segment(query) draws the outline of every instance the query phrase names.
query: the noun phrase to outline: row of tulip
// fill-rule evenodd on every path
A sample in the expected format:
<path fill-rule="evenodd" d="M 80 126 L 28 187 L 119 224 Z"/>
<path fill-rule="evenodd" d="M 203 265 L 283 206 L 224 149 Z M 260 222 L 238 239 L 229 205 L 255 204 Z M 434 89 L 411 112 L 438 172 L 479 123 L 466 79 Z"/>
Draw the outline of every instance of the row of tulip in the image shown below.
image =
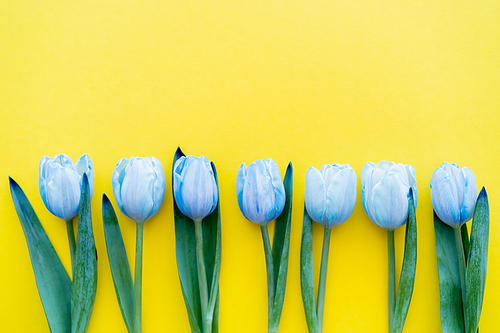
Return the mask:
<path fill-rule="evenodd" d="M 52 332 L 85 332 L 91 315 L 97 280 L 97 268 L 90 210 L 94 181 L 94 168 L 91 158 L 85 153 L 75 164 L 66 154 L 50 158 L 46 156 L 41 159 L 39 169 L 39 187 L 43 202 L 51 213 L 66 221 L 72 264 L 73 278 L 71 282 L 27 199 L 18 185 L 11 178 L 11 192 L 27 241 L 41 299 Z M 434 171 L 431 183 L 431 199 L 435 212 L 436 245 L 440 283 L 442 327 L 445 332 L 475 332 L 478 326 L 485 281 L 489 217 L 485 188 L 478 197 L 474 172 L 445 162 Z M 220 260 L 220 223 L 218 179 L 215 167 L 206 157 L 185 156 L 179 148 L 174 157 L 172 172 L 177 265 L 192 332 L 218 332 L 218 315 Z M 382 161 L 377 164 L 368 162 L 361 171 L 362 204 L 368 217 L 377 225 L 388 230 L 389 332 L 402 332 L 412 295 L 416 268 L 416 208 L 418 200 L 415 169 L 411 165 Z M 122 213 L 137 223 L 135 277 L 133 282 L 116 214 L 107 196 L 103 194 L 103 220 L 108 256 L 118 301 L 128 332 L 141 332 L 142 248 L 143 223 L 159 212 L 165 194 L 165 176 L 162 164 L 156 157 L 133 158 L 118 161 L 112 175 L 112 184 L 115 200 Z M 343 223 L 351 216 L 356 203 L 357 175 L 349 164 L 326 164 L 319 170 L 311 166 L 306 173 L 304 218 L 301 251 L 301 286 L 307 324 L 310 332 L 322 332 L 330 235 L 332 228 Z M 272 159 L 256 160 L 248 166 L 242 164 L 237 173 L 236 182 L 237 201 L 244 217 L 260 226 L 263 239 L 268 282 L 268 332 L 277 332 L 283 305 L 286 282 L 293 189 L 293 171 L 290 163 L 283 181 L 277 163 Z M 318 291 L 315 297 L 312 251 L 312 219 L 324 227 L 323 246 Z M 398 294 L 395 293 L 394 230 L 406 223 L 405 252 Z M 45 272 L 33 244 L 37 241 L 47 247 L 48 259 L 56 268 L 51 273 Z M 471 237 L 479 240 L 470 244 L 465 224 L 475 214 Z M 271 220 L 277 220 L 272 248 L 267 226 Z M 74 234 L 73 220 L 79 214 L 77 241 Z M 44 235 L 43 242 L 35 239 L 34 229 Z M 64 291 L 58 290 L 56 284 L 66 286 Z M 54 299 L 55 292 L 60 293 L 61 300 Z"/>

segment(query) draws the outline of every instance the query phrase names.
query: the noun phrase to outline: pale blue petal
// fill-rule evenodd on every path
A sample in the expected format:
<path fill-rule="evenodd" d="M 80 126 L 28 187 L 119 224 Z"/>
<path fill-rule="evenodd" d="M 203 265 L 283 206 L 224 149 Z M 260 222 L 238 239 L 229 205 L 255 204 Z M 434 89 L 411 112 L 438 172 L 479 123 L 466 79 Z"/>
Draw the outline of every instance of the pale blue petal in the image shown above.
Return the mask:
<path fill-rule="evenodd" d="M 444 222 L 453 227 L 456 227 L 460 225 L 460 212 L 453 194 L 449 174 L 441 167 L 434 171 L 430 184 L 431 188 L 431 201 L 434 209 L 439 218 Z"/>
<path fill-rule="evenodd" d="M 409 186 L 410 185 L 409 182 L 407 169 L 404 167 L 406 166 L 401 163 L 396 163 L 398 164 L 394 164 L 390 167 L 389 171 L 393 171 L 405 185 Z"/>
<path fill-rule="evenodd" d="M 397 175 L 393 172 L 389 172 L 380 182 L 373 187 L 373 198 L 372 198 L 376 221 L 376 224 L 386 229 L 391 230 L 395 229 L 405 223 L 408 216 L 408 201 L 407 197 L 409 189 L 408 187 L 404 185 Z"/>
<path fill-rule="evenodd" d="M 246 166 L 243 162 L 242 164 L 238 170 L 236 180 L 236 187 L 237 199 L 240 210 L 247 219 L 249 218 L 244 214 L 243 198 L 243 194 L 247 176 L 247 168 Z"/>
<path fill-rule="evenodd" d="M 208 215 L 214 208 L 214 190 L 215 182 L 212 169 L 207 168 L 206 158 L 197 158 L 193 156 L 189 156 L 182 163 L 185 165 L 181 171 L 180 178 L 179 197 L 178 204 L 179 208 L 183 214 L 195 220 L 202 219 Z"/>
<path fill-rule="evenodd" d="M 367 162 L 363 167 L 361 173 L 361 183 L 363 184 L 364 181 L 362 181 L 366 178 L 366 174 L 370 169 L 370 175 L 372 171 L 376 166 L 376 164 L 372 162 Z"/>
<path fill-rule="evenodd" d="M 274 215 L 275 207 L 274 187 L 270 175 L 265 173 L 266 169 L 264 162 L 261 160 L 257 160 L 250 165 L 247 170 L 247 178 L 244 189 L 243 196 L 244 215 L 252 222 L 264 225 L 271 221 Z"/>
<path fill-rule="evenodd" d="M 472 218 L 478 194 L 477 192 L 477 188 L 475 176 L 472 170 L 466 167 L 462 169 L 465 181 L 465 184 L 463 200 L 463 205 L 461 208 L 461 223 L 466 223 Z"/>
<path fill-rule="evenodd" d="M 373 163 L 369 162 L 363 167 L 361 180 L 362 184 L 362 203 L 366 213 L 373 222 L 377 224 L 374 211 L 372 197 L 372 192 L 374 184 L 372 181 L 373 174 L 376 170 Z"/>
<path fill-rule="evenodd" d="M 47 184 L 47 199 L 48 205 L 47 207 L 51 213 L 60 218 L 66 220 L 74 217 L 78 215 L 80 198 L 80 193 L 79 176 L 74 170 L 66 168 L 59 168 L 53 175 L 51 180 Z"/>
<path fill-rule="evenodd" d="M 121 189 L 124 176 L 125 178 L 126 169 L 130 162 L 130 160 L 126 158 L 121 158 L 118 162 L 113 172 L 112 177 L 112 184 L 113 192 L 114 196 L 119 208 L 123 213 L 123 204 L 121 196 Z"/>
<path fill-rule="evenodd" d="M 343 168 L 336 174 L 327 189 L 326 210 L 326 220 L 324 215 L 323 222 L 330 228 L 342 224 L 349 218 L 353 211 L 356 199 L 356 173 L 350 168 Z"/>
<path fill-rule="evenodd" d="M 80 187 L 82 184 L 82 178 L 84 173 L 86 173 L 89 181 L 90 193 L 90 197 L 92 200 L 94 189 L 94 168 L 93 163 L 91 159 L 87 154 L 83 154 L 77 161 L 75 164 L 75 167 L 80 177 Z"/>
<path fill-rule="evenodd" d="M 153 207 L 150 213 L 147 218 L 148 219 L 152 217 L 157 214 L 162 204 L 164 196 L 165 190 L 165 176 L 163 167 L 161 162 L 155 157 L 151 157 L 150 159 L 153 169 L 155 176 L 155 181 L 154 181 L 152 197 L 153 197 Z"/>
<path fill-rule="evenodd" d="M 153 207 L 152 194 L 155 177 L 153 171 L 142 158 L 131 158 L 130 164 L 126 169 L 125 175 L 122 182 L 121 191 L 121 197 L 123 205 L 122 212 L 127 216 L 137 222 L 144 222 L 151 212 Z"/>
<path fill-rule="evenodd" d="M 306 174 L 305 189 L 305 203 L 306 209 L 310 217 L 315 221 L 321 224 L 325 225 L 323 220 L 324 220 L 326 193 L 325 183 L 321 174 L 315 167 L 311 166 L 308 170 Z"/>
<path fill-rule="evenodd" d="M 48 180 L 46 177 L 47 172 L 46 163 L 49 159 L 49 157 L 48 156 L 44 156 L 40 161 L 39 166 L 39 189 L 42 200 L 47 208 L 48 208 L 47 192 L 47 189 L 46 185 Z"/>
<path fill-rule="evenodd" d="M 267 172 L 270 176 L 272 181 L 272 185 L 274 189 L 273 193 L 274 197 L 274 211 L 272 215 L 271 220 L 276 219 L 282 212 L 285 204 L 286 198 L 283 182 L 280 171 L 278 165 L 274 160 L 270 158 L 271 159 L 263 160 L 266 167 Z"/>
<path fill-rule="evenodd" d="M 388 173 L 390 170 L 392 166 L 396 164 L 395 162 L 391 162 L 383 160 L 381 160 L 376 166 L 377 169 L 381 169 L 385 171 L 385 173 Z"/>
<path fill-rule="evenodd" d="M 416 174 L 415 170 L 413 166 L 409 164 L 408 163 L 405 167 L 407 171 L 409 181 L 409 185 L 412 189 L 415 209 L 417 207 L 418 203 L 418 194 L 417 189 Z"/>
<path fill-rule="evenodd" d="M 458 208 L 459 204 L 459 200 L 463 198 L 463 194 L 462 194 L 460 199 L 459 198 L 459 190 L 457 187 L 457 181 L 455 177 L 457 175 L 456 174 L 455 170 L 460 168 L 455 164 L 443 163 L 441 167 L 446 173 L 449 178 L 449 184 L 450 190 L 455 201 L 455 204 Z M 460 177 L 462 177 L 461 174 Z"/>

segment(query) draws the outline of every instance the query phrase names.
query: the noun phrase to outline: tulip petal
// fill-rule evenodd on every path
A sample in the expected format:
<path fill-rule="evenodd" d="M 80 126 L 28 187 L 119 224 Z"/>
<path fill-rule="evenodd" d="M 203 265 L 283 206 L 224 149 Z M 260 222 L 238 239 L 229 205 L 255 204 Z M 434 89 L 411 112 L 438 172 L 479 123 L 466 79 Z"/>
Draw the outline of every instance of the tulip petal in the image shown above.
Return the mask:
<path fill-rule="evenodd" d="M 460 217 L 461 223 L 466 223 L 471 219 L 473 215 L 477 197 L 478 196 L 475 176 L 472 170 L 466 167 L 465 166 L 462 170 L 465 181 L 463 197 L 463 203 L 460 212 Z"/>
<path fill-rule="evenodd" d="M 372 190 L 375 183 L 373 182 L 372 178 L 373 174 L 376 170 L 373 163 L 369 162 L 363 167 L 361 180 L 362 184 L 362 203 L 366 213 L 371 220 L 378 225 L 376 221 L 373 205 L 372 196 Z"/>
<path fill-rule="evenodd" d="M 80 189 L 79 176 L 73 169 L 61 168 L 54 173 L 51 179 L 47 184 L 47 200 L 49 204 L 48 208 L 51 212 L 53 214 L 62 219 L 69 219 L 74 217 L 78 214 L 80 198 Z"/>
<path fill-rule="evenodd" d="M 131 158 L 130 165 L 127 169 L 121 187 L 121 197 L 123 205 L 122 212 L 136 222 L 144 222 L 152 210 L 153 206 L 153 202 L 151 196 L 155 179 L 149 168 L 144 160 L 140 158 Z"/>
<path fill-rule="evenodd" d="M 195 220 L 204 218 L 214 210 L 215 206 L 213 202 L 215 182 L 212 169 L 207 169 L 207 158 L 203 156 L 199 158 L 192 156 L 188 156 L 184 163 L 184 167 L 180 176 L 182 180 L 178 193 L 180 194 L 176 199 L 180 209 L 183 214 Z"/>
<path fill-rule="evenodd" d="M 443 168 L 439 168 L 434 171 L 430 184 L 431 188 L 431 199 L 435 212 L 442 221 L 453 227 L 457 227 L 460 222 L 460 212 L 457 206 L 457 202 L 454 196 L 454 187 L 452 186 L 450 178 L 447 172 Z"/>
<path fill-rule="evenodd" d="M 373 187 L 373 197 L 372 199 L 376 221 L 374 221 L 376 224 L 386 229 L 391 230 L 395 229 L 405 223 L 408 216 L 408 202 L 407 198 L 408 192 L 408 187 L 404 185 L 397 175 L 391 171 L 378 183 Z"/>
<path fill-rule="evenodd" d="M 90 198 L 91 200 L 93 196 L 94 186 L 94 168 L 93 163 L 91 159 L 88 155 L 89 154 L 83 154 L 77 161 L 75 164 L 75 167 L 80 177 L 80 181 L 83 174 L 84 173 L 86 173 L 89 181 L 90 189 Z"/>
<path fill-rule="evenodd" d="M 409 182 L 407 169 L 404 167 L 406 166 L 401 163 L 397 163 L 392 165 L 389 170 L 395 172 L 399 178 L 405 185 L 409 186 Z"/>
<path fill-rule="evenodd" d="M 312 219 L 318 223 L 325 225 L 324 220 L 326 193 L 325 183 L 321 174 L 315 167 L 311 166 L 308 170 L 306 174 L 305 189 L 305 203 L 306 209 L 309 215 Z"/>
<path fill-rule="evenodd" d="M 349 218 L 353 211 L 356 200 L 356 175 L 353 169 L 349 168 L 350 169 L 343 169 L 336 173 L 332 181 L 327 188 L 326 209 L 326 218 L 322 219 L 326 222 L 326 226 L 330 228 L 342 224 Z"/>
<path fill-rule="evenodd" d="M 281 179 L 281 174 L 278 165 L 274 160 L 270 158 L 271 159 L 263 160 L 265 164 L 272 181 L 273 190 L 272 194 L 274 194 L 274 212 L 270 220 L 276 219 L 282 212 L 285 204 L 286 196 L 282 178 Z"/>
<path fill-rule="evenodd" d="M 165 190 L 165 176 L 163 167 L 161 162 L 155 157 L 151 157 L 150 159 L 153 169 L 155 176 L 155 180 L 153 186 L 153 191 L 152 195 L 153 201 L 153 207 L 150 213 L 146 219 L 148 219 L 157 214 L 162 204 L 164 196 Z"/>
<path fill-rule="evenodd" d="M 239 207 L 242 212 L 247 220 L 248 218 L 244 213 L 243 197 L 243 193 L 247 176 L 247 168 L 246 166 L 243 162 L 242 164 L 238 170 L 237 174 L 236 183 L 236 187 L 237 199 Z"/>
<path fill-rule="evenodd" d="M 409 185 L 412 189 L 415 209 L 417 207 L 418 201 L 417 185 L 416 178 L 416 174 L 415 170 L 413 166 L 409 164 L 405 165 L 409 181 Z"/>
<path fill-rule="evenodd" d="M 125 176 L 127 166 L 130 164 L 130 160 L 126 158 L 121 158 L 118 162 L 113 172 L 112 177 L 112 183 L 113 193 L 119 207 L 123 213 L 123 204 L 121 196 L 121 190 L 123 179 Z"/>
<path fill-rule="evenodd" d="M 274 215 L 275 207 L 274 187 L 270 175 L 265 172 L 266 168 L 264 163 L 262 160 L 258 160 L 248 166 L 247 173 L 247 178 L 243 194 L 243 199 L 244 215 L 252 222 L 264 225 L 271 221 Z"/>

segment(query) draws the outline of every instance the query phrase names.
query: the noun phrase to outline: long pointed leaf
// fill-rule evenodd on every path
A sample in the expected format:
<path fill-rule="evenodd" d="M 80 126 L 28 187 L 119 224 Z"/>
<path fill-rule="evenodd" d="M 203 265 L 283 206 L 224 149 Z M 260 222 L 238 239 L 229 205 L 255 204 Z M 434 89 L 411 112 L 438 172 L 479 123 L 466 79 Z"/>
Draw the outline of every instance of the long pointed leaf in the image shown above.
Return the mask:
<path fill-rule="evenodd" d="M 466 223 L 464 223 L 461 227 L 461 233 L 463 246 L 464 252 L 464 257 L 467 264 L 470 248 L 470 242 L 467 227 Z"/>
<path fill-rule="evenodd" d="M 216 307 L 218 307 L 219 287 L 219 281 L 221 262 L 221 230 L 220 207 L 220 197 L 219 195 L 217 205 L 214 211 L 204 219 L 202 224 L 203 228 L 204 251 L 204 255 L 208 286 L 210 286 L 209 293 L 209 307 L 207 316 L 211 316 L 214 322 L 218 321 L 218 312 L 215 316 Z M 217 172 L 214 164 L 212 162 L 211 164 L 214 174 L 217 187 L 219 186 Z M 215 333 L 218 333 L 218 323 L 216 323 L 216 329 L 211 330 Z"/>
<path fill-rule="evenodd" d="M 313 246 L 312 223 L 311 217 L 309 216 L 305 207 L 304 208 L 303 229 L 302 234 L 300 260 L 301 286 L 302 296 L 308 329 L 310 333 L 318 333 L 319 331 L 316 308 L 313 267 Z"/>
<path fill-rule="evenodd" d="M 123 318 L 129 333 L 132 333 L 133 327 L 133 285 L 129 263 L 120 228 L 114 209 L 108 197 L 103 193 L 102 207 L 103 223 L 108 257 L 116 295 Z"/>
<path fill-rule="evenodd" d="M 10 187 L 13 202 L 24 232 L 35 277 L 39 295 L 43 306 L 51 333 L 68 333 L 71 329 L 71 281 L 48 237 L 26 196 L 19 186 L 13 179 L 9 177 Z"/>
<path fill-rule="evenodd" d="M 405 245 L 405 249 L 401 275 L 393 320 L 393 324 L 394 332 L 401 333 L 403 329 L 412 296 L 414 285 L 417 260 L 417 232 L 415 208 L 413 196 L 410 188 L 409 211 L 408 220 L 406 226 Z"/>
<path fill-rule="evenodd" d="M 474 333 L 478 327 L 482 308 L 485 284 L 486 280 L 487 264 L 489 236 L 489 206 L 487 194 L 484 187 L 483 187 L 478 197 L 474 213 L 471 232 L 470 249 L 469 258 L 466 270 L 466 297 L 467 301 L 466 308 L 466 332 L 470 333 Z"/>
<path fill-rule="evenodd" d="M 72 288 L 71 307 L 71 319 L 72 333 L 86 333 L 93 308 L 97 286 L 97 253 L 93 233 L 91 211 L 91 203 L 89 182 L 86 174 L 83 174 L 80 207 L 78 220 L 77 239 L 75 253 L 75 266 L 73 269 L 74 275 Z"/>
<path fill-rule="evenodd" d="M 175 201 L 175 195 L 173 199 L 174 210 L 176 255 L 178 270 L 182 292 L 184 299 L 192 332 L 195 333 L 201 333 L 202 322 L 201 317 L 201 309 L 197 271 L 196 256 L 196 245 L 194 223 L 193 221 L 181 213 Z M 175 163 L 180 157 L 185 156 L 179 147 L 174 156 L 172 172 L 172 184 Z"/>
<path fill-rule="evenodd" d="M 434 211 L 434 222 L 439 281 L 440 297 L 440 308 L 441 324 L 443 333 L 461 333 L 465 331 L 462 303 L 461 288 L 458 259 L 456 251 L 455 237 L 453 228 L 441 221 Z"/>
<path fill-rule="evenodd" d="M 286 196 L 285 206 L 281 215 L 277 218 L 273 243 L 273 258 L 275 282 L 274 291 L 275 289 L 275 295 L 271 320 L 270 327 L 278 328 L 284 302 L 287 274 L 290 237 L 292 207 L 293 191 L 293 170 L 291 162 L 288 165 L 284 180 L 284 185 Z"/>

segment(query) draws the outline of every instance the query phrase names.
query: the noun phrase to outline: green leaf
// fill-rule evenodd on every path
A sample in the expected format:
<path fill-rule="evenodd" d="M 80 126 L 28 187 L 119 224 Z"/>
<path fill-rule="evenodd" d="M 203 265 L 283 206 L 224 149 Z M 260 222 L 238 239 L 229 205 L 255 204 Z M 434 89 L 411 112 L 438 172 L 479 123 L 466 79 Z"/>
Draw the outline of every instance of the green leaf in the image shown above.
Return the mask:
<path fill-rule="evenodd" d="M 482 308 L 485 284 L 486 280 L 487 265 L 489 234 L 489 206 L 487 194 L 484 187 L 483 187 L 478 197 L 475 208 L 472 225 L 471 232 L 470 249 L 469 258 L 466 270 L 466 333 L 474 333 L 478 327 Z"/>
<path fill-rule="evenodd" d="M 300 260 L 301 286 L 302 296 L 308 329 L 310 333 L 318 333 L 319 331 L 316 308 L 313 267 L 313 246 L 312 223 L 311 217 L 309 216 L 305 207 L 304 208 L 303 229 L 302 234 Z"/>
<path fill-rule="evenodd" d="M 292 208 L 293 190 L 293 170 L 291 162 L 288 165 L 284 179 L 284 185 L 286 196 L 285 205 L 283 211 L 277 219 L 275 228 L 272 253 L 273 251 L 274 283 L 274 288 L 275 292 L 273 309 L 270 323 L 270 327 L 278 328 L 284 301 L 287 275 L 290 236 Z"/>
<path fill-rule="evenodd" d="M 103 193 L 102 207 L 103 223 L 108 257 L 116 294 L 117 298 L 123 318 L 129 333 L 133 332 L 133 285 L 129 263 L 120 228 L 114 209 L 108 197 Z"/>
<path fill-rule="evenodd" d="M 207 316 L 212 316 L 213 321 L 213 325 L 216 325 L 217 329 L 213 330 L 214 333 L 218 332 L 218 313 L 214 315 L 214 311 L 218 310 L 219 285 L 219 281 L 221 262 L 221 230 L 220 207 L 220 197 L 219 195 L 217 205 L 213 212 L 203 220 L 202 224 L 203 232 L 203 240 L 204 256 L 208 287 L 209 285 L 209 308 Z M 214 164 L 212 162 L 211 164 L 214 174 L 217 187 L 219 186 L 217 172 Z"/>
<path fill-rule="evenodd" d="M 23 191 L 13 179 L 9 177 L 11 194 L 15 208 L 22 226 L 25 236 L 40 298 L 43 306 L 51 333 L 68 333 L 71 329 L 71 281 L 59 258 L 32 207 Z"/>
<path fill-rule="evenodd" d="M 406 226 L 405 245 L 405 249 L 401 275 L 393 320 L 393 324 L 394 332 L 401 333 L 403 329 L 412 296 L 414 285 L 417 260 L 417 231 L 414 201 L 411 188 L 410 187 L 409 210 L 409 214 Z"/>
<path fill-rule="evenodd" d="M 194 222 L 189 218 L 182 214 L 177 205 L 174 196 L 173 200 L 174 210 L 175 235 L 176 251 L 176 256 L 179 276 L 181 284 L 181 288 L 187 311 L 192 333 L 201 333 L 202 324 L 201 313 L 201 309 L 198 280 L 197 271 L 196 248 L 195 231 Z M 179 147 L 174 156 L 172 172 L 172 184 L 174 177 L 174 169 L 175 163 L 180 157 L 185 156 Z"/>
<path fill-rule="evenodd" d="M 468 232 L 466 223 L 464 223 L 461 227 L 461 231 L 462 241 L 463 245 L 465 262 L 467 263 L 470 249 L 470 245 Z"/>
<path fill-rule="evenodd" d="M 91 203 L 89 182 L 86 174 L 83 174 L 78 222 L 77 239 L 75 253 L 75 266 L 73 269 L 74 274 L 72 287 L 71 308 L 71 333 L 86 333 L 93 308 L 97 286 L 97 253 L 93 233 L 91 211 Z"/>
<path fill-rule="evenodd" d="M 434 210 L 434 221 L 439 282 L 440 296 L 440 308 L 441 324 L 443 333 L 460 333 L 464 332 L 464 323 L 462 302 L 461 285 L 459 273 L 459 266 L 456 248 L 454 229 L 441 221 Z"/>

